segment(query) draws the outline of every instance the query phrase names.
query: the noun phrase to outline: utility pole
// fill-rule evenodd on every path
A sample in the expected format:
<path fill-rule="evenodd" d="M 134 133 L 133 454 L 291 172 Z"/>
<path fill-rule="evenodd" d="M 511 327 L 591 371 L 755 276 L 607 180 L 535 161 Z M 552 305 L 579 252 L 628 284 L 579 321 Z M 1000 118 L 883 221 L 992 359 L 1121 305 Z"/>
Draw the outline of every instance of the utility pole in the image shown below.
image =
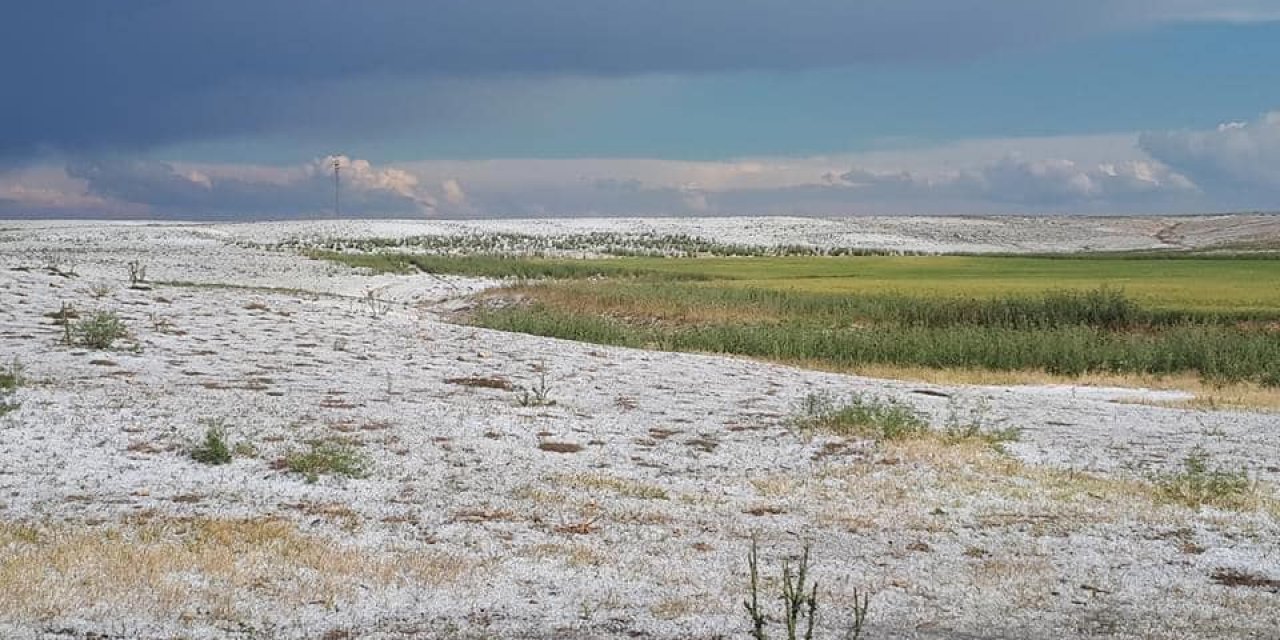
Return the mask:
<path fill-rule="evenodd" d="M 334 173 L 334 184 L 335 188 L 334 205 L 335 218 L 340 218 L 341 214 L 340 203 L 340 172 L 341 164 L 339 159 L 335 157 L 332 165 Z"/>

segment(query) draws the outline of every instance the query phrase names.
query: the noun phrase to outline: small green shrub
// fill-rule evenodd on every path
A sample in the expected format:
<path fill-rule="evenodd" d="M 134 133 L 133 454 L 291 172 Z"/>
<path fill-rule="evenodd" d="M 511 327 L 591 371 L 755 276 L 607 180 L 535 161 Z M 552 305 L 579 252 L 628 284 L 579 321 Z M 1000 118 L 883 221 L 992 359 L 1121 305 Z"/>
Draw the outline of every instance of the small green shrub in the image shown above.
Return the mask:
<path fill-rule="evenodd" d="M 970 423 L 954 426 L 948 426 L 943 432 L 944 439 L 948 442 L 954 443 L 971 442 L 983 442 L 997 450 L 1002 450 L 1004 444 L 1018 441 L 1021 436 L 1021 429 L 1014 427 L 998 429 L 985 429 L 981 424 Z"/>
<path fill-rule="evenodd" d="M 230 463 L 232 459 L 232 454 L 226 439 L 225 431 L 220 424 L 210 424 L 207 428 L 203 442 L 191 451 L 191 458 L 198 462 L 210 465 L 222 465 Z"/>
<path fill-rule="evenodd" d="M 824 432 L 847 437 L 868 437 L 880 440 L 899 440 L 923 436 L 930 431 L 925 419 L 909 405 L 895 400 L 861 396 L 855 393 L 842 402 L 830 393 L 815 393 L 807 396 L 801 401 L 796 414 L 791 419 L 792 426 L 803 432 Z"/>
<path fill-rule="evenodd" d="M 25 383 L 25 379 L 21 362 L 15 358 L 10 365 L 0 371 L 0 417 L 20 408 L 21 404 L 14 399 L 15 391 Z"/>
<path fill-rule="evenodd" d="M 14 391 L 25 383 L 24 368 L 20 361 L 15 358 L 8 366 L 0 370 L 0 392 L 10 392 Z"/>
<path fill-rule="evenodd" d="M 351 478 L 361 478 L 368 475 L 369 462 L 364 454 L 348 444 L 326 441 L 318 441 L 310 444 L 308 450 L 290 453 L 284 460 L 285 467 L 291 472 L 302 474 L 310 482 L 315 483 L 321 475 L 336 475 Z"/>
<path fill-rule="evenodd" d="M 103 350 L 111 348 L 115 342 L 124 338 L 128 335 L 127 327 L 117 314 L 111 311 L 99 311 L 70 325 L 68 332 L 72 344 L 89 348 Z"/>
<path fill-rule="evenodd" d="M 1243 507 L 1248 503 L 1256 488 L 1246 472 L 1210 467 L 1207 456 L 1203 451 L 1196 449 L 1185 458 L 1182 471 L 1156 477 L 1155 483 L 1160 495 L 1167 500 L 1194 508 L 1207 505 L 1230 509 Z"/>
<path fill-rule="evenodd" d="M 551 397 L 552 386 L 548 380 L 544 364 L 538 368 L 539 377 L 537 384 L 527 387 L 523 386 L 517 387 L 517 401 L 521 407 L 534 407 L 553 406 L 557 402 Z"/>

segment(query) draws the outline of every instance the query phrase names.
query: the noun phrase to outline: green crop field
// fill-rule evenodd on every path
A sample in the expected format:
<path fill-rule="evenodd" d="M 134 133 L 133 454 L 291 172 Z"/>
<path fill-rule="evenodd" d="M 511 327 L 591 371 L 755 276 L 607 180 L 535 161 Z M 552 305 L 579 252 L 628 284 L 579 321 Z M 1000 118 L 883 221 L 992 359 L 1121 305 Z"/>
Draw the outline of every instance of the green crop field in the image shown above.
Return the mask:
<path fill-rule="evenodd" d="M 1064 289 L 1085 290 L 1106 287 L 1119 289 L 1140 302 L 1163 309 L 1248 310 L 1280 312 L 1280 260 L 1261 258 L 1248 259 L 1194 258 L 1179 259 L 1102 257 L 1092 258 L 933 256 L 890 257 L 886 256 L 847 257 L 642 259 L 617 259 L 582 262 L 618 266 L 693 279 L 707 279 L 734 286 L 796 291 L 858 294 L 886 292 L 935 296 L 992 296 L 1035 293 Z"/>
<path fill-rule="evenodd" d="M 453 257 L 371 254 L 328 254 L 316 256 L 374 269 L 516 277 L 510 287 L 484 295 L 520 301 L 514 305 L 494 305 L 466 319 L 486 327 L 592 342 L 659 349 L 727 353 L 846 369 L 867 365 L 999 371 L 1036 371 L 1065 376 L 1093 374 L 1194 375 L 1216 384 L 1241 382 L 1280 387 L 1280 261 L 1266 257 L 1110 256 L 1085 257 L 923 256 L 541 259 L 483 256 Z"/>

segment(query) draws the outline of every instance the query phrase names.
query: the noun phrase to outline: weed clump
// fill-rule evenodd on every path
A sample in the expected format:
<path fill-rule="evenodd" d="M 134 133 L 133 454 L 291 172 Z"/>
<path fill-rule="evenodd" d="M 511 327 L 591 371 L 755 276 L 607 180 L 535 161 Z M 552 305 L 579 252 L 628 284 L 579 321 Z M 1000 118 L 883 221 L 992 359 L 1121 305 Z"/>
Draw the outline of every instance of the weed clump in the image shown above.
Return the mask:
<path fill-rule="evenodd" d="M 1155 484 L 1160 495 L 1166 500 L 1194 508 L 1205 506 L 1233 509 L 1245 507 L 1256 491 L 1256 487 L 1245 471 L 1228 470 L 1218 467 L 1210 467 L 1207 455 L 1201 450 L 1196 449 L 1184 459 L 1183 469 L 1179 472 L 1162 475 L 1155 478 Z"/>
<path fill-rule="evenodd" d="M 791 421 L 793 427 L 803 432 L 822 432 L 845 437 L 867 437 L 879 440 L 902 440 L 926 435 L 930 430 L 924 418 L 909 405 L 892 399 L 870 397 L 854 394 L 842 401 L 830 393 L 813 393 L 803 399 Z"/>
<path fill-rule="evenodd" d="M 219 424 L 210 424 L 207 429 L 202 443 L 193 449 L 190 454 L 192 459 L 198 462 L 209 465 L 224 465 L 230 463 L 232 459 L 232 453 L 227 441 L 224 428 Z"/>
<path fill-rule="evenodd" d="M 100 350 L 110 349 L 116 341 L 123 339 L 128 335 L 128 329 L 117 313 L 110 311 L 99 311 L 83 319 L 68 325 L 66 334 L 69 344 Z"/>
<path fill-rule="evenodd" d="M 284 467 L 291 472 L 303 475 L 309 483 L 315 483 L 321 475 L 334 475 L 351 478 L 362 478 L 368 475 L 370 464 L 365 455 L 349 444 L 326 441 L 312 442 L 306 451 L 298 451 L 288 454 L 284 459 Z"/>
<path fill-rule="evenodd" d="M 128 277 L 131 289 L 142 290 L 146 290 L 150 288 L 145 286 L 146 281 L 146 265 L 140 261 L 136 260 L 127 263 Z"/>
<path fill-rule="evenodd" d="M 390 312 L 393 303 L 390 300 L 384 299 L 378 289 L 367 289 L 362 298 L 363 303 L 373 318 L 381 318 Z"/>
<path fill-rule="evenodd" d="M 537 383 L 530 386 L 522 386 L 516 387 L 518 404 L 523 407 L 537 407 L 552 406 L 556 404 L 555 400 L 551 398 L 552 386 L 547 377 L 545 365 L 538 365 L 537 370 L 539 375 Z"/>
<path fill-rule="evenodd" d="M 793 565 L 787 560 L 783 560 L 780 590 L 780 598 L 782 602 L 782 618 L 787 640 L 813 640 L 819 610 L 818 583 L 809 578 L 810 562 L 810 548 L 806 543 L 797 564 Z M 753 538 L 748 555 L 749 586 L 748 597 L 742 602 L 751 622 L 751 639 L 756 640 L 768 640 L 768 618 L 760 602 L 761 580 L 760 576 L 757 541 Z M 848 640 L 859 640 L 862 636 L 869 611 L 870 597 L 854 589 L 852 618 L 842 637 Z"/>
<path fill-rule="evenodd" d="M 8 366 L 0 370 L 0 392 L 10 392 L 14 391 L 25 383 L 24 368 L 21 362 L 15 358 Z"/>
<path fill-rule="evenodd" d="M 990 404 L 984 399 L 966 408 L 955 402 L 949 404 L 949 413 L 942 431 L 943 440 L 948 443 L 981 442 L 998 451 L 1002 451 L 1004 444 L 1020 440 L 1021 429 L 1014 427 L 996 428 L 989 416 Z"/>

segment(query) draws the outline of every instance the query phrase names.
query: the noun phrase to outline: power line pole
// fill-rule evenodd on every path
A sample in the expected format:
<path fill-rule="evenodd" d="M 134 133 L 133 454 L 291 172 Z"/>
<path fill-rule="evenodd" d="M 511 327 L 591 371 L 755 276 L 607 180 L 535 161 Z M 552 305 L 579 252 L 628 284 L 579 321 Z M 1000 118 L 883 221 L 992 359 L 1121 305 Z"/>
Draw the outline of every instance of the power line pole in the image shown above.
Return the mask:
<path fill-rule="evenodd" d="M 335 218 L 340 218 L 341 213 L 340 204 L 340 172 L 341 164 L 339 159 L 335 157 L 333 161 L 334 181 L 335 190 L 334 203 Z"/>

